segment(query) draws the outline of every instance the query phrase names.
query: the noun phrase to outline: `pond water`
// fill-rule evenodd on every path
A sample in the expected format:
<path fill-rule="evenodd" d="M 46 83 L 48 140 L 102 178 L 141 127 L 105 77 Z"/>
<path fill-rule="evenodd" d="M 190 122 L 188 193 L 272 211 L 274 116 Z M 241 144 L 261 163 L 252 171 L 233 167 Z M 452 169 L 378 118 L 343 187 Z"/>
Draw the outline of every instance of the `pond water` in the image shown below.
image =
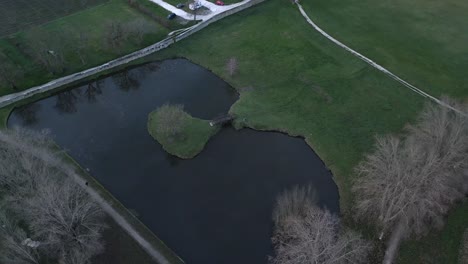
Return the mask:
<path fill-rule="evenodd" d="M 271 217 L 276 195 L 286 189 L 298 185 L 310 184 L 316 189 L 318 204 L 338 213 L 338 192 L 329 172 L 322 162 L 303 140 L 272 132 L 259 132 L 247 129 L 236 131 L 231 128 L 224 128 L 212 139 L 198 156 L 190 160 L 181 160 L 166 153 L 159 144 L 147 133 L 147 115 L 160 105 L 170 102 L 183 104 L 188 112 L 196 117 L 210 119 L 229 110 L 238 97 L 236 93 L 229 85 L 207 70 L 186 60 L 178 59 L 154 63 L 123 71 L 82 86 L 62 92 L 14 111 L 9 120 L 9 126 L 21 126 L 36 130 L 49 129 L 57 142 L 127 207 L 135 212 L 144 223 L 188 264 L 258 264 L 267 263 L 267 255 L 273 254 L 270 239 L 273 225 Z"/>

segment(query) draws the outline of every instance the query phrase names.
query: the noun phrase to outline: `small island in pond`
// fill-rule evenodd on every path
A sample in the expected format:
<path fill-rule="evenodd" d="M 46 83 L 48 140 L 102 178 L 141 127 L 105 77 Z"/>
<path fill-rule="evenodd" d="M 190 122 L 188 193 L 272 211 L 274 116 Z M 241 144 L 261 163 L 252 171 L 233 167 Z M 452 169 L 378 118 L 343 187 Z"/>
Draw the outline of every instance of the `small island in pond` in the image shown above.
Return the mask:
<path fill-rule="evenodd" d="M 218 132 L 219 128 L 218 126 L 210 126 L 209 121 L 192 117 L 192 116 L 185 112 L 182 105 L 173 105 L 165 104 L 149 114 L 148 119 L 148 130 L 150 135 L 161 144 L 164 150 L 171 154 L 184 159 L 192 158 L 202 151 L 209 139 Z"/>

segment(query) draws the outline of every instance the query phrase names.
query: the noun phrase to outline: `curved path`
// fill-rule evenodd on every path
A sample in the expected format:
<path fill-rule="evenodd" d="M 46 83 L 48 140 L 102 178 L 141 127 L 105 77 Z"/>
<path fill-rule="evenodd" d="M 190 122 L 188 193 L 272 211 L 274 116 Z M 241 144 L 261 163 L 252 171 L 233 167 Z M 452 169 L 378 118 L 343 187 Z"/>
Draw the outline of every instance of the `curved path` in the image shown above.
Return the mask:
<path fill-rule="evenodd" d="M 169 260 L 152 246 L 120 213 L 116 211 L 110 202 L 105 199 L 90 185 L 86 185 L 87 180 L 85 179 L 70 166 L 63 163 L 59 158 L 54 155 L 50 155 L 50 152 L 30 145 L 23 141 L 16 140 L 11 136 L 1 131 L 0 132 L 0 142 L 13 146 L 29 154 L 58 169 L 67 175 L 68 175 L 90 195 L 112 219 L 128 233 L 158 264 L 172 264 Z"/>
<path fill-rule="evenodd" d="M 313 28 L 328 39 L 334 43 L 370 65 L 380 71 L 402 84 L 414 92 L 433 101 L 438 104 L 454 111 L 468 118 L 468 114 L 460 110 L 455 108 L 450 105 L 431 95 L 425 92 L 404 80 L 399 77 L 380 65 L 368 58 L 354 50 L 350 48 L 341 42 L 331 36 L 323 30 L 312 21 L 298 1 L 298 0 L 295 1 L 302 15 Z"/>

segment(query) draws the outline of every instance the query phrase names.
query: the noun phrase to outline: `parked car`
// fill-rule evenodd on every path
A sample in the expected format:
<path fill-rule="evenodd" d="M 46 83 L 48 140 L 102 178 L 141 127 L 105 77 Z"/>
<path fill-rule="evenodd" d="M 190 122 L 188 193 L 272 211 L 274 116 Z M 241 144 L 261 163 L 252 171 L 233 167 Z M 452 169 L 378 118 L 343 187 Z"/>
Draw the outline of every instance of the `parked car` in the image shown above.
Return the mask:
<path fill-rule="evenodd" d="M 215 3 L 216 5 L 223 6 L 225 5 L 223 1 L 219 0 L 217 0 Z"/>
<path fill-rule="evenodd" d="M 176 7 L 180 9 L 184 8 L 185 6 L 185 4 L 181 3 L 179 3 L 179 5 L 178 3 Z"/>
<path fill-rule="evenodd" d="M 200 4 L 202 3 L 198 1 L 193 2 L 195 3 L 190 3 L 189 5 L 189 9 L 191 10 L 195 10 L 200 8 L 204 5 Z"/>
<path fill-rule="evenodd" d="M 168 15 L 167 18 L 168 20 L 172 20 L 172 19 L 176 18 L 177 15 L 174 13 L 172 13 Z"/>

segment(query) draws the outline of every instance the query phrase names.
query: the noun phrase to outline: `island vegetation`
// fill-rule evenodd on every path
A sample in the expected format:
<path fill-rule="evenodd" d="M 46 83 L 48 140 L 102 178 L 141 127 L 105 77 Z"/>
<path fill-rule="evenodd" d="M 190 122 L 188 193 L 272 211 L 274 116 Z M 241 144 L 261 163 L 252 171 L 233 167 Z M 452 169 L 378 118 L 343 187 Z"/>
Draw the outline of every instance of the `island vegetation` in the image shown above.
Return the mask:
<path fill-rule="evenodd" d="M 187 159 L 192 158 L 201 152 L 210 138 L 218 132 L 219 128 L 218 126 L 211 126 L 209 121 L 195 118 L 185 112 L 182 105 L 175 105 L 165 104 L 149 114 L 148 119 L 148 130 L 151 136 L 160 143 L 167 152 L 180 158 Z"/>

